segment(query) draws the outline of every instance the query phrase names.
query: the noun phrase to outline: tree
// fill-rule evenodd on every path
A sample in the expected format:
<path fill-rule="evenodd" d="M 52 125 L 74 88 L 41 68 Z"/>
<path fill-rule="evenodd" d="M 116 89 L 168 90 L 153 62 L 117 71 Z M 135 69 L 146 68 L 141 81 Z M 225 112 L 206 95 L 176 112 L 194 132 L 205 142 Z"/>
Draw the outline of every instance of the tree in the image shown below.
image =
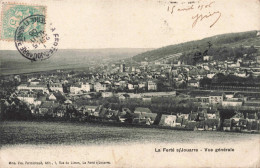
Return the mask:
<path fill-rule="evenodd" d="M 27 105 L 19 100 L 12 99 L 11 101 L 16 102 L 13 104 L 8 106 L 4 105 L 1 110 L 4 110 L 0 112 L 2 113 L 2 119 L 5 120 L 28 120 L 32 119 L 32 116 L 31 111 Z"/>

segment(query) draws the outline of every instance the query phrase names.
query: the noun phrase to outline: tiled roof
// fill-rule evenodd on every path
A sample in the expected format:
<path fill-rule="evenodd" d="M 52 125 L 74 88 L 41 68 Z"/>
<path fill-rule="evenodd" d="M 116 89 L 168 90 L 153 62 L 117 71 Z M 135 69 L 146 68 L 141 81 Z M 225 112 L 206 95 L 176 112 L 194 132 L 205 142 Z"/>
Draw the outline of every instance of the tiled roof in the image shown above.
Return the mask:
<path fill-rule="evenodd" d="M 52 101 L 46 101 L 41 104 L 40 108 L 52 108 L 50 107 L 55 108 L 59 106 L 59 104 Z"/>
<path fill-rule="evenodd" d="M 151 110 L 149 108 L 137 107 L 135 110 L 135 112 L 142 112 L 151 113 Z"/>
<path fill-rule="evenodd" d="M 210 96 L 222 96 L 224 94 L 221 92 L 212 92 L 211 91 Z"/>
<path fill-rule="evenodd" d="M 17 97 L 31 97 L 35 98 L 37 96 L 34 94 L 18 94 Z"/>

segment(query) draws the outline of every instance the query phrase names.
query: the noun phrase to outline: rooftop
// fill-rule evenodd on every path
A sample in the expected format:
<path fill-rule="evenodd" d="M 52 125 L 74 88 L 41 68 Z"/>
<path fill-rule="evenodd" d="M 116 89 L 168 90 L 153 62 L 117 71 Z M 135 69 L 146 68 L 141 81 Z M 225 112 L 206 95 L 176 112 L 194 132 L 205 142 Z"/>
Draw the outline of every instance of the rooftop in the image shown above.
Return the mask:
<path fill-rule="evenodd" d="M 135 108 L 135 112 L 141 112 L 152 113 L 150 109 L 149 108 L 137 107 Z"/>

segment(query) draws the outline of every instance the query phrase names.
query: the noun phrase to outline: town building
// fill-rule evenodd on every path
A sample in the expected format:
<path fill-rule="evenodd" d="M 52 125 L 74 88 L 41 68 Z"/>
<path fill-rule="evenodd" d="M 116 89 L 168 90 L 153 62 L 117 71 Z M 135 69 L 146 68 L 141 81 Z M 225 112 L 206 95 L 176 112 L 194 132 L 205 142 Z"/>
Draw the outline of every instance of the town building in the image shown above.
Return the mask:
<path fill-rule="evenodd" d="M 157 89 L 157 84 L 156 83 L 152 81 L 148 81 L 147 83 L 147 87 L 148 91 L 156 91 Z"/>
<path fill-rule="evenodd" d="M 56 83 L 53 83 L 49 84 L 49 87 L 51 91 L 58 92 L 62 92 L 63 94 L 63 88 L 62 84 Z"/>
<path fill-rule="evenodd" d="M 31 91 L 36 90 L 41 91 L 47 93 L 49 93 L 48 88 L 47 90 L 47 85 L 41 84 L 34 85 L 28 84 L 19 84 L 21 85 L 17 86 L 17 90 L 26 90 Z"/>
<path fill-rule="evenodd" d="M 107 90 L 106 84 L 101 82 L 96 82 L 94 85 L 94 90 L 97 92 L 102 92 Z"/>
<path fill-rule="evenodd" d="M 215 104 L 216 105 L 217 104 L 221 105 L 223 100 L 223 93 L 216 92 L 212 92 L 209 96 L 209 103 L 214 105 Z"/>

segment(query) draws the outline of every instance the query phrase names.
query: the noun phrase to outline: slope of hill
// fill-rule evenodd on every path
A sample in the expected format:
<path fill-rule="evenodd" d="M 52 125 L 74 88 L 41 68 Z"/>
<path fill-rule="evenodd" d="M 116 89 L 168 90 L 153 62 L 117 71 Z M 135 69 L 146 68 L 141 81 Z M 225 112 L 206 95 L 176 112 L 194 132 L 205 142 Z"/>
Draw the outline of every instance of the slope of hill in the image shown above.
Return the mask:
<path fill-rule="evenodd" d="M 80 68 L 85 67 L 92 65 L 110 62 L 131 57 L 135 55 L 146 51 L 151 49 L 139 48 L 121 48 L 117 49 L 62 49 L 60 50 L 47 60 L 31 62 L 31 61 L 23 57 L 18 51 L 14 50 L 0 50 L 0 75 L 11 74 L 26 73 L 33 72 L 49 70 L 62 69 Z"/>
<path fill-rule="evenodd" d="M 250 45 L 252 44 L 260 46 L 260 38 L 256 36 L 258 31 L 249 31 L 247 32 L 235 33 L 223 34 L 205 38 L 201 40 L 187 42 L 168 46 L 153 50 L 142 53 L 137 55 L 133 57 L 133 61 L 134 60 L 138 62 L 146 60 L 150 61 L 154 61 L 173 54 L 180 53 L 196 52 L 202 50 L 202 51 L 207 49 L 209 44 L 213 47 L 218 47 L 222 46 L 231 47 L 237 47 L 241 45 Z"/>

